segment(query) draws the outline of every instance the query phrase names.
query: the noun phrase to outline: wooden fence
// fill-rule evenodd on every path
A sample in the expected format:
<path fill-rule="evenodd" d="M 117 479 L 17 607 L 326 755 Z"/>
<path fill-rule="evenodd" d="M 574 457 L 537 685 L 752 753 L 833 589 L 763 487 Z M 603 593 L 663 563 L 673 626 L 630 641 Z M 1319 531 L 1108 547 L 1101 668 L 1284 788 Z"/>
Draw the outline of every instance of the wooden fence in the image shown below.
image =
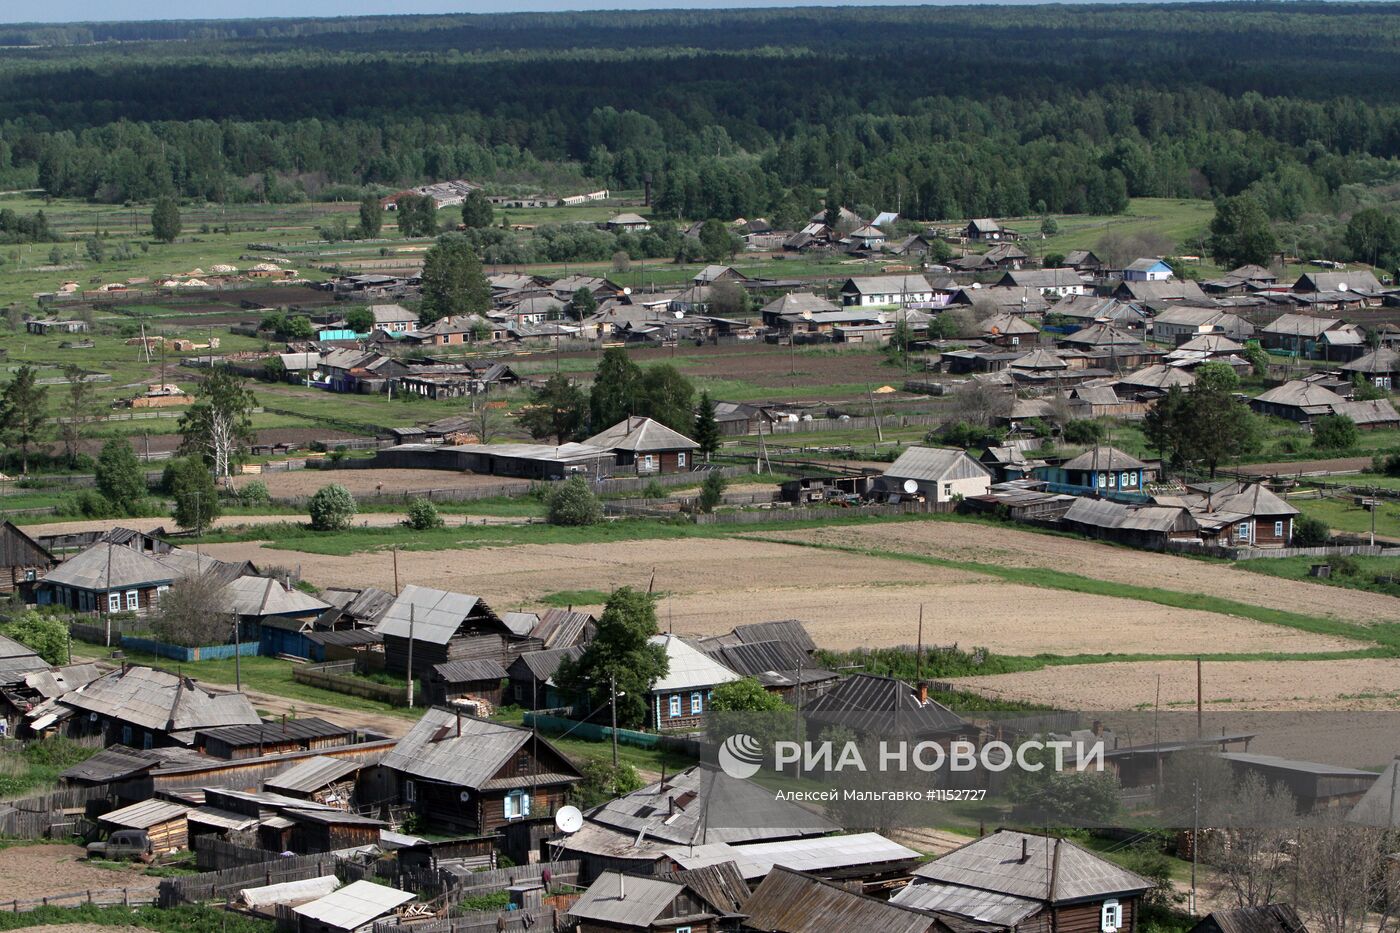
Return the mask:
<path fill-rule="evenodd" d="M 155 904 L 155 900 L 150 889 L 111 888 L 107 889 L 92 889 L 70 893 L 51 895 L 35 899 L 0 901 L 0 910 L 16 913 L 27 912 L 41 907 L 58 906 L 74 908 L 87 905 L 100 906 L 143 906 Z"/>
<path fill-rule="evenodd" d="M 408 707 L 407 686 L 397 686 L 379 683 L 355 675 L 357 662 L 352 659 L 295 666 L 292 670 L 294 681 L 301 683 L 352 696 L 375 700 L 393 705 Z"/>
<path fill-rule="evenodd" d="M 799 434 L 832 431 L 872 430 L 878 425 L 884 428 L 898 428 L 914 426 L 934 426 L 942 424 L 947 418 L 934 415 L 884 415 L 877 418 L 873 416 L 861 416 L 842 418 L 826 418 L 789 422 L 777 422 L 771 426 L 771 434 Z"/>
<path fill-rule="evenodd" d="M 329 853 L 295 856 L 194 875 L 162 879 L 159 884 L 156 903 L 164 909 L 184 904 L 233 898 L 240 889 L 325 876 L 336 872 L 337 857 Z"/>
<path fill-rule="evenodd" d="M 278 858 L 278 854 L 264 849 L 240 845 L 215 838 L 211 836 L 195 837 L 192 843 L 196 858 L 196 866 L 200 871 L 213 872 L 254 865 L 260 865 Z"/>
<path fill-rule="evenodd" d="M 28 839 L 56 838 L 67 835 L 74 829 L 87 801 L 107 797 L 109 788 L 105 785 L 60 788 L 49 794 L 8 801 L 0 804 L 0 836 Z"/>
<path fill-rule="evenodd" d="M 858 518 L 951 512 L 956 507 L 951 503 L 906 502 L 895 504 L 878 504 L 858 506 L 843 509 L 831 506 L 803 507 L 784 509 L 764 509 L 748 511 L 702 513 L 692 516 L 697 525 L 725 524 L 747 525 L 847 518 Z"/>

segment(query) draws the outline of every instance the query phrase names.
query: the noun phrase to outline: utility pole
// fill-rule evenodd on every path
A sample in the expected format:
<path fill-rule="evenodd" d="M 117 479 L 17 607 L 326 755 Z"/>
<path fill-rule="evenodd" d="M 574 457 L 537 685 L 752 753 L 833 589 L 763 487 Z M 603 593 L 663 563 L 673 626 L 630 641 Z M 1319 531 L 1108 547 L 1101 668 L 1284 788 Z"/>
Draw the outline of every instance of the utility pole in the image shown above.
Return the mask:
<path fill-rule="evenodd" d="M 399 595 L 399 582 L 397 556 L 398 546 L 397 543 L 392 549 L 393 563 L 394 593 L 396 597 Z"/>
<path fill-rule="evenodd" d="M 414 706 L 413 650 L 413 645 L 415 630 L 415 606 L 410 602 L 410 614 L 409 637 L 407 651 L 407 705 L 411 710 Z"/>
<path fill-rule="evenodd" d="M 1202 666 L 1202 659 L 1198 656 L 1196 660 L 1196 701 L 1197 723 L 1197 735 L 1198 741 L 1203 735 L 1203 689 Z"/>
<path fill-rule="evenodd" d="M 1200 842 L 1199 834 L 1200 804 L 1200 793 L 1199 776 L 1193 780 L 1193 795 L 1194 799 L 1193 814 L 1192 847 L 1191 878 L 1190 911 L 1193 917 L 1197 912 L 1197 871 Z"/>
<path fill-rule="evenodd" d="M 610 670 L 609 675 L 610 691 L 611 723 L 612 756 L 614 769 L 618 768 L 619 762 L 617 730 L 617 715 L 616 700 L 617 696 L 614 672 Z"/>

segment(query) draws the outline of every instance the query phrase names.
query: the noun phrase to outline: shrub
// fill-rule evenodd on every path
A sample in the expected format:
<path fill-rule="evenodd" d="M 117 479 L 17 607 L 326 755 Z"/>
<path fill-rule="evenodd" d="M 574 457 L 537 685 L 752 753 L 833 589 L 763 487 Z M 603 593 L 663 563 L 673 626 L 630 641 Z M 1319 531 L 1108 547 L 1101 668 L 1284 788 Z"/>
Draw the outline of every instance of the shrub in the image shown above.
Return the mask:
<path fill-rule="evenodd" d="M 556 484 L 547 497 L 547 517 L 550 524 L 569 526 L 584 526 L 596 524 L 604 518 L 602 504 L 589 486 L 587 480 L 580 476 L 573 476 L 567 480 Z"/>
<path fill-rule="evenodd" d="M 1388 476 L 1400 476 L 1400 451 L 1392 451 L 1387 453 L 1380 453 L 1373 456 L 1372 467 L 1374 472 L 1382 473 Z"/>
<path fill-rule="evenodd" d="M 1081 445 L 1091 445 L 1099 443 L 1105 438 L 1106 432 L 1102 423 L 1092 419 L 1078 419 L 1069 421 L 1063 429 L 1063 438 L 1066 443 Z"/>
<path fill-rule="evenodd" d="M 1346 556 L 1339 556 L 1329 559 L 1330 573 L 1333 578 L 1342 577 L 1359 577 L 1362 572 L 1360 564 L 1353 558 Z"/>
<path fill-rule="evenodd" d="M 699 505 L 702 511 L 706 513 L 712 512 L 716 506 L 720 504 L 727 483 L 723 476 L 717 471 L 710 471 L 701 485 L 699 497 Z"/>
<path fill-rule="evenodd" d="M 320 489 L 311 499 L 308 505 L 311 526 L 314 530 L 327 531 L 342 530 L 349 527 L 351 521 L 357 512 L 356 502 L 351 494 L 342 484 L 330 484 Z"/>
<path fill-rule="evenodd" d="M 271 499 L 269 490 L 265 483 L 260 480 L 256 480 L 248 483 L 238 491 L 238 501 L 244 506 L 262 506 L 270 504 Z"/>
<path fill-rule="evenodd" d="M 1359 440 L 1359 432 L 1354 420 L 1344 415 L 1330 415 L 1319 418 L 1314 425 L 1313 446 L 1320 450 L 1347 450 L 1355 447 Z"/>
<path fill-rule="evenodd" d="M 623 761 L 615 768 L 607 758 L 591 757 L 582 764 L 581 771 L 583 778 L 571 798 L 578 806 L 587 809 L 644 786 L 634 766 Z"/>
<path fill-rule="evenodd" d="M 659 483 L 659 481 L 653 478 L 647 484 L 642 491 L 642 497 L 648 499 L 662 499 L 667 498 L 668 494 L 666 488 Z"/>
<path fill-rule="evenodd" d="M 1298 515 L 1293 522 L 1292 545 L 1298 547 L 1318 547 L 1325 546 L 1330 538 L 1330 529 L 1322 520 L 1306 515 Z"/>
<path fill-rule="evenodd" d="M 442 527 L 444 523 L 434 503 L 424 498 L 416 498 L 408 505 L 406 525 L 415 530 L 427 530 Z"/>
<path fill-rule="evenodd" d="M 51 665 L 68 664 L 68 630 L 64 622 L 57 618 L 34 610 L 28 610 L 12 618 L 0 620 L 0 633 L 28 647 Z"/>

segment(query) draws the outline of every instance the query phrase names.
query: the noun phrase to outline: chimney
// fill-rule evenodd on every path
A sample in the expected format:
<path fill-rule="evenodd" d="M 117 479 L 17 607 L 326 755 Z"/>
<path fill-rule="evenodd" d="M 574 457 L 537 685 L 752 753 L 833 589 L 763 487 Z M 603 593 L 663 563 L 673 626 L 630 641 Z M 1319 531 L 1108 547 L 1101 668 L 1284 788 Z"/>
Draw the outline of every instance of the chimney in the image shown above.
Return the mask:
<path fill-rule="evenodd" d="M 918 695 L 920 704 L 927 704 L 928 700 L 929 685 L 928 681 L 920 681 L 918 684 Z"/>
<path fill-rule="evenodd" d="M 618 897 L 619 901 L 624 901 L 626 897 L 625 884 L 625 874 L 619 873 L 619 895 Z"/>
<path fill-rule="evenodd" d="M 1018 863 L 1024 864 L 1029 861 L 1028 841 L 1026 837 L 1023 836 L 1021 840 L 1021 855 Z"/>
<path fill-rule="evenodd" d="M 460 707 L 455 710 L 455 721 L 456 737 L 461 738 L 462 715 Z"/>

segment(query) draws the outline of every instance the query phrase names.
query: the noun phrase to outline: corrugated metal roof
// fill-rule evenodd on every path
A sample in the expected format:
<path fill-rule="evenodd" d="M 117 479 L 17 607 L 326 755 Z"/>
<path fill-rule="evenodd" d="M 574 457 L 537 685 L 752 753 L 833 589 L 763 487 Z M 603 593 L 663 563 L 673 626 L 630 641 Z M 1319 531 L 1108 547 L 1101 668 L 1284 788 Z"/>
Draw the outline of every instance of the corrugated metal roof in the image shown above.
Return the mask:
<path fill-rule="evenodd" d="M 651 644 L 660 645 L 665 649 L 668 660 L 668 669 L 666 674 L 656 680 L 652 687 L 652 693 L 687 690 L 699 687 L 708 687 L 741 679 L 740 675 L 712 658 L 679 637 L 671 634 L 656 635 L 649 639 Z"/>
<path fill-rule="evenodd" d="M 603 872 L 567 912 L 575 919 L 627 926 L 648 927 L 656 920 L 666 915 L 672 903 L 685 892 L 685 885 L 643 876 L 623 876 L 617 872 Z"/>
<path fill-rule="evenodd" d="M 1005 830 L 1000 831 L 967 844 L 916 870 L 915 876 L 935 882 L 1028 898 L 1050 903 L 1062 903 L 1144 891 L 1154 887 L 1153 883 L 1087 851 L 1064 839 Z M 1055 889 L 1050 890 L 1051 878 Z"/>
<path fill-rule="evenodd" d="M 753 676 L 767 672 L 788 671 L 812 667 L 812 663 L 805 652 L 789 642 L 781 641 L 768 641 L 710 648 L 707 652 L 722 664 L 743 676 Z"/>
<path fill-rule="evenodd" d="M 17 684 L 25 681 L 26 675 L 37 672 L 46 671 L 51 667 L 47 663 L 28 647 L 13 639 L 0 635 L 0 684 Z"/>
<path fill-rule="evenodd" d="M 161 763 L 161 758 L 153 752 L 135 749 L 120 745 L 113 745 L 59 774 L 60 779 L 82 781 L 93 783 L 110 783 L 157 766 Z"/>
<path fill-rule="evenodd" d="M 110 812 L 100 817 L 98 821 L 120 827 L 144 829 L 185 816 L 189 811 L 188 807 L 162 800 L 149 799 Z"/>
<path fill-rule="evenodd" d="M 318 755 L 299 762 L 267 779 L 264 786 L 268 789 L 275 791 L 309 793 L 324 787 L 341 779 L 365 766 L 366 762 Z"/>
<path fill-rule="evenodd" d="M 532 738 L 532 731 L 455 713 L 444 708 L 430 709 L 381 761 L 383 767 L 421 778 L 469 788 L 479 788 L 496 774 L 510 758 Z M 548 746 L 544 739 L 538 739 L 541 745 Z"/>
<path fill-rule="evenodd" d="M 915 446 L 906 449 L 884 472 L 884 476 L 895 480 L 912 479 L 917 481 L 934 482 L 949 480 L 977 478 L 990 478 L 991 474 L 985 467 L 967 455 L 964 450 L 952 448 L 931 448 Z"/>
<path fill-rule="evenodd" d="M 552 684 L 552 680 L 560 664 L 565 658 L 576 659 L 583 653 L 583 647 L 576 646 L 568 648 L 529 652 L 520 655 L 510 666 L 511 676 L 530 676 L 539 681 Z"/>
<path fill-rule="evenodd" d="M 737 846 L 721 843 L 667 849 L 666 855 L 688 870 L 732 861 L 746 880 L 763 878 L 777 865 L 819 876 L 841 869 L 895 862 L 917 862 L 921 857 L 919 853 L 873 832 L 761 843 L 753 843 Z"/>
<path fill-rule="evenodd" d="M 309 615 L 319 613 L 329 608 L 329 604 L 297 589 L 288 589 L 274 579 L 257 576 L 243 576 L 234 580 L 225 587 L 223 594 L 227 607 L 242 616 L 258 617 L 284 615 Z"/>
<path fill-rule="evenodd" d="M 300 717 L 294 718 L 262 721 L 256 724 L 242 725 L 200 730 L 206 738 L 215 738 L 230 745 L 243 746 L 278 744 L 288 742 L 341 737 L 353 734 L 355 729 L 338 725 L 318 717 Z"/>
<path fill-rule="evenodd" d="M 414 899 L 415 894 L 367 881 L 356 881 L 327 896 L 295 908 L 295 912 L 299 915 L 342 930 L 353 930 L 370 923 Z"/>
<path fill-rule="evenodd" d="M 148 729 L 173 733 L 221 726 L 257 724 L 261 720 L 245 695 L 235 693 L 214 695 L 190 680 L 164 671 L 145 667 L 132 667 L 122 671 L 116 671 L 60 698 L 57 702 L 82 711 L 93 712 Z"/>
<path fill-rule="evenodd" d="M 927 933 L 937 926 L 935 918 L 862 895 L 798 872 L 779 867 L 774 869 L 757 888 L 745 904 L 748 926 L 773 933 L 830 933 L 834 931 L 879 931 L 883 933 Z"/>
<path fill-rule="evenodd" d="M 411 628 L 413 640 L 435 644 L 446 644 L 454 637 L 465 620 L 474 613 L 484 616 L 486 622 L 497 627 L 504 633 L 510 632 L 491 609 L 476 596 L 409 584 L 401 590 L 399 597 L 389 606 L 374 629 L 380 635 L 409 638 Z"/>
<path fill-rule="evenodd" d="M 1220 758 L 1227 761 L 1249 766 L 1298 772 L 1327 777 L 1338 777 L 1359 778 L 1374 781 L 1378 776 L 1376 772 L 1349 768 L 1326 763 L 1287 759 L 1275 756 L 1251 753 L 1238 753 L 1228 752 L 1219 754 Z"/>

